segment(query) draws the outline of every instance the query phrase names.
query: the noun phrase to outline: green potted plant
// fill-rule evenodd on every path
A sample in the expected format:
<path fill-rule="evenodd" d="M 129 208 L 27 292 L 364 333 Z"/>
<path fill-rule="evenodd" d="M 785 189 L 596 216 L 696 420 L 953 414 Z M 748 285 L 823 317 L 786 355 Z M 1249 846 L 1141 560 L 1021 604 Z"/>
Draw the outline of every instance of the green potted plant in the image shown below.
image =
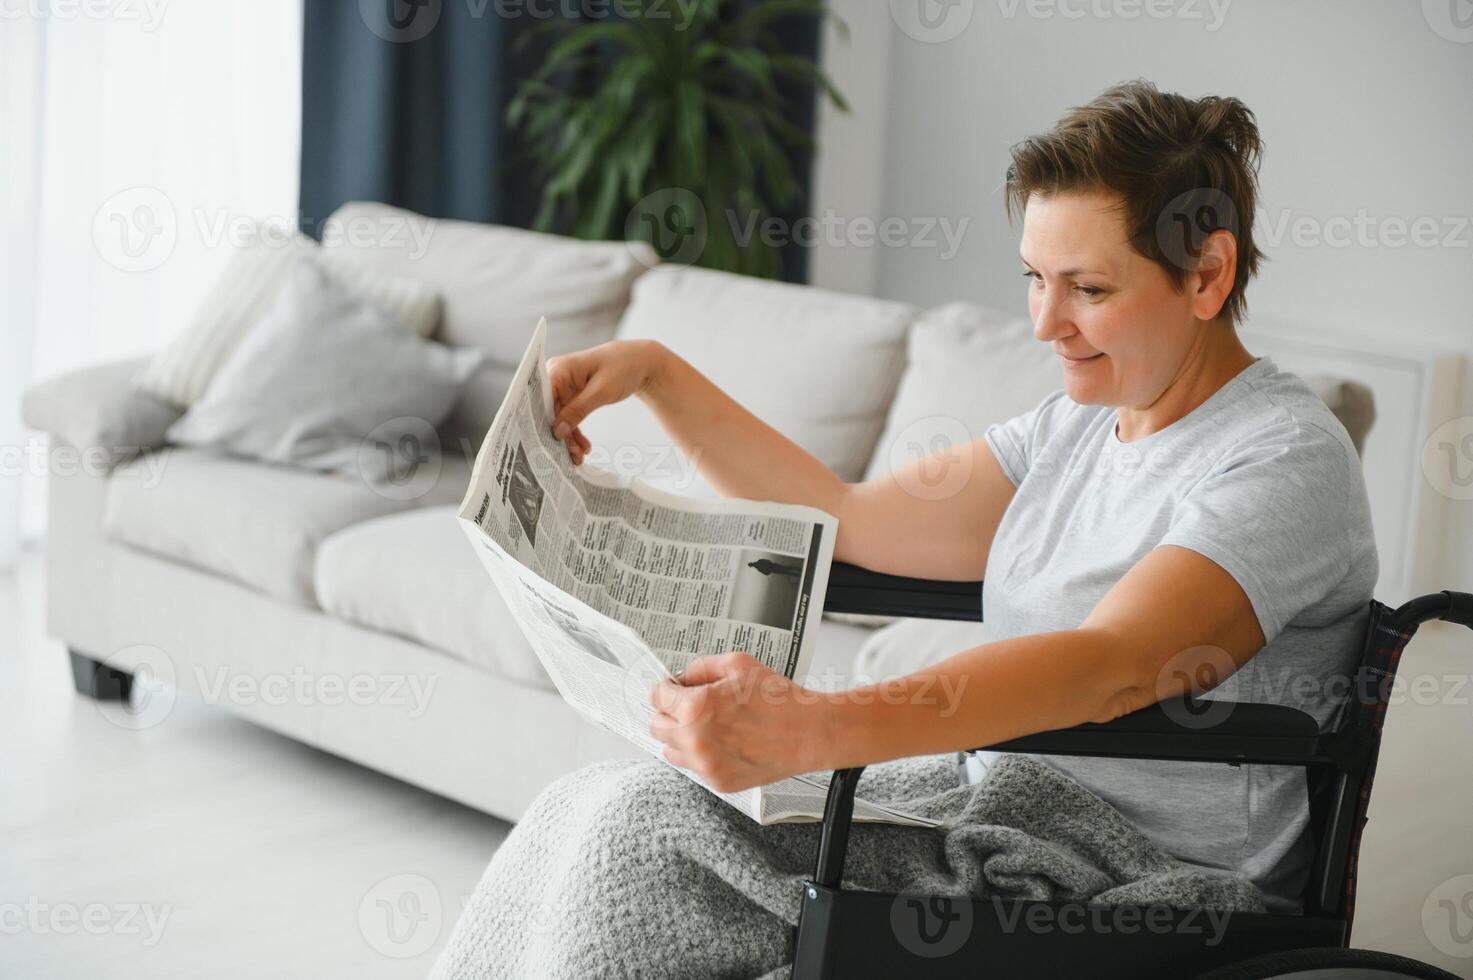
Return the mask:
<path fill-rule="evenodd" d="M 508 109 L 508 125 L 520 131 L 523 146 L 544 184 L 535 227 L 585 238 L 638 238 L 651 242 L 663 258 L 771 278 L 781 272 L 777 245 L 759 232 L 762 220 L 791 206 L 802 192 L 791 154 L 813 150 L 812 137 L 790 121 L 790 97 L 820 91 L 842 112 L 849 108 L 826 74 L 812 60 L 786 51 L 771 30 L 780 17 L 828 15 L 823 0 L 769 0 L 741 9 L 726 0 L 697 0 L 681 14 L 666 0 L 625 0 L 616 6 L 625 16 L 599 22 L 565 21 L 548 25 L 553 35 L 539 69 L 519 87 Z"/>

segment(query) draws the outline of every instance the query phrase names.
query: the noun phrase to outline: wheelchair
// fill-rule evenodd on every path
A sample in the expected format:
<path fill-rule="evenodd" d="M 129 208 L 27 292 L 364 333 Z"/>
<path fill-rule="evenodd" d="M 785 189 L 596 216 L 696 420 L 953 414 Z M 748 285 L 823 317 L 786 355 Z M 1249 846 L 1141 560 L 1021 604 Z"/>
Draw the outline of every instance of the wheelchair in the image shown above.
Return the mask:
<path fill-rule="evenodd" d="M 1473 628 L 1473 594 L 1440 592 L 1411 600 L 1394 610 L 1374 600 L 1348 706 L 1333 730 L 1321 733 L 1315 719 L 1288 706 L 1241 703 L 1212 723 L 1191 724 L 1203 711 L 1192 701 L 1146 708 L 1113 721 L 1032 735 L 984 748 L 1003 752 L 1306 767 L 1315 857 L 1299 914 L 1224 913 L 1220 929 L 1206 929 L 1191 920 L 1202 911 L 1156 906 L 1103 906 L 948 896 L 893 895 L 844 889 L 841 884 L 856 787 L 863 767 L 839 770 L 831 777 L 812 878 L 805 883 L 794 946 L 793 980 L 849 980 L 911 978 L 1010 980 L 1077 977 L 1092 980 L 1394 980 L 1398 978 L 1451 978 L 1445 971 L 1403 957 L 1348 948 L 1356 896 L 1357 860 L 1392 682 L 1402 652 L 1421 624 L 1438 618 Z M 830 573 L 825 611 L 940 619 L 981 620 L 981 583 L 927 581 L 890 576 L 836 562 Z M 1103 910 L 1116 922 L 1102 929 L 1084 926 Z"/>

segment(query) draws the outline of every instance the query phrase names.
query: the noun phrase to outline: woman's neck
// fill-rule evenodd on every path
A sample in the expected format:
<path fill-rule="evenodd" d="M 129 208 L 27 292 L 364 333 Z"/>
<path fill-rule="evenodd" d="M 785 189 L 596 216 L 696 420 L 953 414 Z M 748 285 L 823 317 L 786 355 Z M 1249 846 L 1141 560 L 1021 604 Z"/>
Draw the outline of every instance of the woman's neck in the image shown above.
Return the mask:
<path fill-rule="evenodd" d="M 1243 346 L 1231 324 L 1201 331 L 1201 343 L 1194 346 L 1177 375 L 1155 401 L 1144 407 L 1119 407 L 1116 435 L 1120 442 L 1129 443 L 1146 437 L 1169 426 L 1194 410 L 1255 361 L 1255 357 Z"/>

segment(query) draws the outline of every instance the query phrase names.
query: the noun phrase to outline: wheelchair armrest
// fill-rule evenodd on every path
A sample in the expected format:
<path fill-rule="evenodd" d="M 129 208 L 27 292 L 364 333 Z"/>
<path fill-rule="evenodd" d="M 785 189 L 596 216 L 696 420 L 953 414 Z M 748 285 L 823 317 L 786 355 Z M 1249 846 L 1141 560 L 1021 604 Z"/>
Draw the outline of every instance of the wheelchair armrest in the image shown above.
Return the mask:
<path fill-rule="evenodd" d="M 830 612 L 937 619 L 981 621 L 982 617 L 982 583 L 916 579 L 879 573 L 843 562 L 835 562 L 831 566 L 823 611 Z"/>
<path fill-rule="evenodd" d="M 1068 729 L 1038 733 L 983 748 L 993 751 L 1033 754 L 1244 763 L 1307 765 L 1334 762 L 1322 740 L 1317 722 L 1311 716 L 1288 706 L 1240 702 L 1177 699 L 1159 703 L 1106 723 L 1088 723 Z"/>
<path fill-rule="evenodd" d="M 1321 736 L 1316 721 L 1307 714 L 1286 706 L 1251 703 L 1175 699 L 1157 704 L 1106 723 L 1089 723 L 1069 729 L 1039 733 L 981 748 L 1002 752 L 1210 762 L 1298 765 L 1342 765 L 1347 750 L 1335 734 Z M 829 786 L 813 883 L 836 888 L 841 880 L 856 788 L 864 766 L 835 771 Z"/>

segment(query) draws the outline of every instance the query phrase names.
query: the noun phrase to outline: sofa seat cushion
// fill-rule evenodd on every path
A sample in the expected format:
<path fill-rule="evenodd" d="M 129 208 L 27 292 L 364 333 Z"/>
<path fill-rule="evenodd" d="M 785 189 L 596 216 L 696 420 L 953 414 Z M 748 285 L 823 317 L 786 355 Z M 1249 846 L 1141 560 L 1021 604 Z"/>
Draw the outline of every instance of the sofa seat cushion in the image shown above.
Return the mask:
<path fill-rule="evenodd" d="M 455 520 L 455 506 L 423 509 L 381 517 L 340 530 L 324 541 L 316 557 L 315 588 L 323 609 L 329 614 L 372 630 L 405 637 L 501 675 L 551 690 L 555 689 Z"/>
<path fill-rule="evenodd" d="M 456 507 L 436 507 L 377 518 L 339 531 L 324 541 L 317 554 L 316 589 L 323 609 L 333 616 L 373 630 L 405 637 L 506 677 L 550 690 L 556 690 L 455 520 Z M 826 621 L 820 625 L 808 686 L 826 689 L 841 689 L 851 684 L 859 650 L 872 631 Z"/>
<path fill-rule="evenodd" d="M 103 515 L 103 532 L 113 540 L 210 571 L 284 600 L 310 606 L 317 603 L 313 582 L 313 566 L 318 545 L 335 531 L 379 516 L 459 500 L 469 482 L 469 464 L 461 457 L 449 454 L 429 465 L 416 482 L 372 488 L 355 476 L 321 473 L 270 465 L 202 450 L 177 447 L 140 456 L 115 469 L 109 478 Z"/>

